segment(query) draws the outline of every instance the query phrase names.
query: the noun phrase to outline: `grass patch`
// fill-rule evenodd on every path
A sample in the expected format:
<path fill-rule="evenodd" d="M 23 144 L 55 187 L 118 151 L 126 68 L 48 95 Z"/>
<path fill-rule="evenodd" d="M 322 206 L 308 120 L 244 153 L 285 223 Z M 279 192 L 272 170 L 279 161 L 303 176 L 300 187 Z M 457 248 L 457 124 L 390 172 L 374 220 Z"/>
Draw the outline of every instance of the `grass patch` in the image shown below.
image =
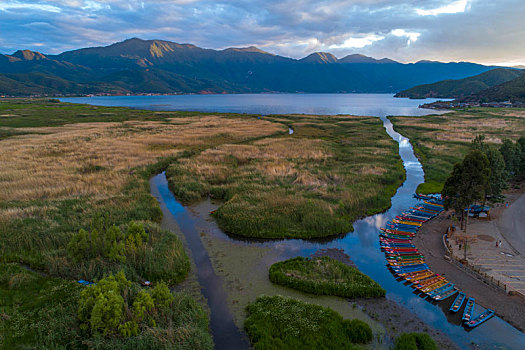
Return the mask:
<path fill-rule="evenodd" d="M 519 109 L 473 108 L 448 113 L 441 115 L 434 115 L 418 117 L 389 117 L 397 131 L 410 139 L 415 151 L 423 166 L 425 173 L 425 183 L 419 185 L 416 192 L 425 194 L 430 193 L 440 193 L 445 181 L 456 163 L 461 162 L 470 149 L 471 141 L 478 135 L 484 134 L 486 143 L 501 144 L 503 138 L 516 140 L 525 133 L 525 111 Z"/>
<path fill-rule="evenodd" d="M 352 298 L 366 298 L 385 297 L 385 291 L 381 286 L 369 277 L 355 268 L 328 257 L 310 258 L 298 257 L 273 264 L 269 270 L 269 277 L 272 282 L 308 293 L 319 295 L 331 295 Z"/>
<path fill-rule="evenodd" d="M 279 121 L 292 126 L 295 131 L 293 135 L 277 135 L 234 144 L 225 144 L 202 152 L 171 165 L 166 172 L 171 190 L 179 200 L 189 203 L 210 197 L 225 201 L 213 215 L 225 232 L 240 236 L 264 238 L 310 238 L 331 236 L 352 231 L 351 224 L 356 218 L 386 210 L 390 205 L 390 199 L 404 179 L 404 171 L 399 157 L 397 144 L 387 136 L 379 119 L 368 117 L 336 116 L 278 116 Z"/>
<path fill-rule="evenodd" d="M 262 296 L 247 307 L 248 316 L 245 322 L 245 328 L 255 349 L 354 349 L 359 348 L 353 343 L 366 343 L 372 341 L 372 333 L 369 326 L 364 322 L 356 320 L 345 320 L 333 310 L 316 305 L 305 303 L 295 299 L 278 296 Z"/>
<path fill-rule="evenodd" d="M 186 349 L 190 348 L 213 349 L 212 339 L 208 332 L 208 324 L 207 315 L 194 299 L 183 293 L 175 293 L 173 302 L 167 311 L 155 316 L 157 327 L 143 327 L 138 335 L 126 339 L 118 337 L 86 336 L 81 329 L 77 316 L 78 302 L 81 292 L 86 288 L 75 282 L 62 279 L 45 277 L 14 264 L 0 264 L 0 347 L 7 349 L 21 349 L 30 348 L 53 349 L 63 348 L 78 349 L 149 349 L 153 348 L 168 349 Z M 133 287 L 137 292 L 140 288 L 135 284 Z"/>
<path fill-rule="evenodd" d="M 396 339 L 394 350 L 437 350 L 438 348 L 436 344 L 432 338 L 428 334 L 420 333 L 405 333 Z"/>

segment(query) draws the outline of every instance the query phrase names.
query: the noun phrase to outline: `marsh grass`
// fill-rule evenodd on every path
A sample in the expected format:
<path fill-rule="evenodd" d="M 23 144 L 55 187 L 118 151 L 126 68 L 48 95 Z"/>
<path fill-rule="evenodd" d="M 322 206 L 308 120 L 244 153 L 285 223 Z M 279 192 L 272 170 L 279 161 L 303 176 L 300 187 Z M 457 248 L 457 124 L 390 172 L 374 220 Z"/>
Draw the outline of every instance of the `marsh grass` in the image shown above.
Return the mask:
<path fill-rule="evenodd" d="M 209 196 L 225 202 L 215 213 L 215 217 L 224 231 L 236 235 L 263 238 L 310 238 L 331 236 L 352 231 L 352 222 L 358 217 L 382 211 L 389 207 L 391 197 L 404 178 L 404 171 L 397 152 L 397 144 L 386 135 L 379 119 L 368 117 L 336 116 L 312 116 L 294 115 L 264 118 L 270 121 L 275 120 L 293 126 L 295 133 L 285 137 L 281 135 L 233 144 L 224 144 L 204 151 L 171 165 L 166 172 L 170 187 L 178 199 L 186 203 L 198 201 Z"/>
<path fill-rule="evenodd" d="M 77 317 L 78 300 L 84 287 L 75 282 L 56 278 L 45 277 L 25 269 L 16 264 L 0 264 L 0 349 L 23 349 L 28 348 L 51 349 L 149 349 L 153 348 L 164 349 L 187 349 L 192 348 L 213 349 L 212 337 L 208 332 L 208 322 L 207 315 L 194 299 L 183 293 L 175 293 L 175 299 L 170 309 L 157 317 L 157 327 L 143 329 L 139 335 L 129 338 L 87 337 L 80 329 Z"/>
<path fill-rule="evenodd" d="M 118 266 L 94 260 L 77 266 L 68 260 L 65 248 L 73 235 L 81 229 L 88 229 L 96 216 L 105 215 L 114 225 L 124 225 L 131 221 L 161 221 L 161 212 L 156 201 L 149 193 L 148 177 L 165 169 L 172 162 L 226 142 L 241 142 L 248 138 L 256 138 L 287 130 L 283 125 L 250 117 L 178 112 L 157 113 L 127 109 L 56 103 L 51 103 L 46 100 L 1 100 L 0 107 L 0 127 L 15 133 L 0 141 L 0 224 L 0 260 L 6 262 L 21 262 L 56 275 L 79 278 L 94 278 L 115 270 Z M 153 260 L 160 259 L 157 264 L 173 268 L 174 273 L 169 279 L 175 282 L 182 278 L 179 270 L 162 258 L 172 259 L 180 264 L 182 260 L 175 256 L 182 253 L 182 246 L 167 238 L 169 234 L 152 229 L 160 235 L 154 250 L 145 252 L 135 265 L 122 267 L 134 278 L 166 276 L 166 271 L 153 267 Z M 149 267 L 137 267 L 149 261 Z M 164 255 L 157 255 L 156 250 L 162 251 Z M 170 248 L 175 255 L 169 255 Z"/>
<path fill-rule="evenodd" d="M 403 333 L 400 337 L 396 339 L 394 350 L 437 350 L 438 348 L 436 344 L 432 338 L 428 334 L 422 333 Z"/>
<path fill-rule="evenodd" d="M 273 264 L 269 270 L 269 278 L 274 283 L 295 289 L 308 293 L 319 295 L 331 295 L 352 298 L 373 298 L 385 296 L 385 290 L 377 283 L 354 267 L 348 266 L 338 261 L 328 257 L 312 258 L 297 257 L 292 259 L 287 260 Z"/>
<path fill-rule="evenodd" d="M 511 110 L 492 108 L 474 108 L 465 110 L 456 111 L 440 115 L 433 115 L 421 117 L 390 117 L 396 131 L 410 139 L 416 154 L 422 162 L 425 173 L 425 183 L 419 185 L 417 192 L 422 193 L 440 193 L 444 183 L 454 165 L 462 160 L 470 148 L 471 142 L 477 135 L 485 135 L 485 143 L 501 144 L 503 138 L 517 139 L 525 133 L 525 110 Z"/>
<path fill-rule="evenodd" d="M 372 340 L 372 332 L 367 324 L 358 320 L 345 320 L 337 313 L 331 309 L 293 299 L 280 296 L 262 296 L 247 307 L 248 316 L 245 322 L 245 328 L 255 349 L 359 349 L 354 343 L 366 343 Z"/>

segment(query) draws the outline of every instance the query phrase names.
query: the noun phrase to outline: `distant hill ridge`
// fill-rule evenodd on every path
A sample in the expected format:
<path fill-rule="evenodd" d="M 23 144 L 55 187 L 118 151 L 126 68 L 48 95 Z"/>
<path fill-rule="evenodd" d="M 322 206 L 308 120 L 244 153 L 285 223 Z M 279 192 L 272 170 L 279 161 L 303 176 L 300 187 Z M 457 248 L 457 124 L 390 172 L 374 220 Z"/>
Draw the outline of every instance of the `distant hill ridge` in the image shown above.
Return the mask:
<path fill-rule="evenodd" d="M 449 98 L 460 99 L 475 94 L 479 93 L 489 88 L 512 80 L 524 74 L 521 70 L 500 68 L 495 69 L 467 78 L 456 80 L 445 80 L 430 84 L 419 85 L 397 93 L 394 97 L 425 98 Z"/>
<path fill-rule="evenodd" d="M 234 93 L 289 92 L 331 93 L 344 92 L 377 93 L 392 93 L 420 84 L 431 83 L 444 79 L 459 79 L 485 72 L 495 67 L 465 62 L 446 63 L 423 61 L 405 64 L 386 58 L 380 59 L 354 54 L 338 59 L 330 53 L 318 52 L 298 60 L 269 53 L 252 46 L 244 48 L 229 48 L 222 50 L 204 49 L 191 44 L 182 44 L 161 40 L 145 40 L 133 38 L 107 46 L 86 48 L 69 51 L 56 55 L 49 55 L 27 50 L 18 51 L 10 55 L 0 55 L 0 95 L 14 95 L 18 96 L 39 94 L 58 95 L 62 94 L 181 93 Z"/>

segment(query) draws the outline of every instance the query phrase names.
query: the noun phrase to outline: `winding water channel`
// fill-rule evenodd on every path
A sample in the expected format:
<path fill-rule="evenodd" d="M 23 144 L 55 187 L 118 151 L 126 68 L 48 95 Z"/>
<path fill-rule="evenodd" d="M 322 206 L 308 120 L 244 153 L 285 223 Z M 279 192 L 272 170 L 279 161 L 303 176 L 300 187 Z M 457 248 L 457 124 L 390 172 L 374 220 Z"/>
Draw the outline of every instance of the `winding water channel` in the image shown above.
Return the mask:
<path fill-rule="evenodd" d="M 342 249 L 348 254 L 359 269 L 378 282 L 387 292 L 387 299 L 395 301 L 407 308 L 428 324 L 448 335 L 461 348 L 469 348 L 474 344 L 481 349 L 523 349 L 525 342 L 525 334 L 516 329 L 498 317 L 494 317 L 482 325 L 470 331 L 466 331 L 461 325 L 457 315 L 451 315 L 448 311 L 451 300 L 436 304 L 431 303 L 414 294 L 413 289 L 397 281 L 385 265 L 385 258 L 379 247 L 378 229 L 386 222 L 417 202 L 412 196 L 418 185 L 424 181 L 424 174 L 421 164 L 415 156 L 409 140 L 393 130 L 392 123 L 385 117 L 392 114 L 421 115 L 429 112 L 417 109 L 417 103 L 410 106 L 401 105 L 396 109 L 395 102 L 385 101 L 384 107 L 360 111 L 358 102 L 356 108 L 345 106 L 330 110 L 315 110 L 296 108 L 280 109 L 271 113 L 315 113 L 334 114 L 345 113 L 350 114 L 373 115 L 380 117 L 389 136 L 399 143 L 399 150 L 406 172 L 406 180 L 391 199 L 392 205 L 386 212 L 358 220 L 353 224 L 355 231 L 333 240 L 318 242 L 303 240 L 239 241 L 215 229 L 213 234 L 223 240 L 250 247 L 262 247 L 270 249 L 282 260 L 300 255 L 307 257 L 319 249 L 332 248 Z M 236 328 L 226 302 L 227 297 L 219 276 L 214 271 L 207 251 L 202 242 L 197 225 L 203 218 L 179 203 L 168 188 L 165 174 L 160 174 L 150 179 L 151 192 L 158 199 L 165 216 L 164 220 L 176 222 L 184 235 L 196 265 L 198 279 L 211 310 L 211 327 L 217 349 L 242 349 L 248 346 L 246 337 Z M 247 102 L 244 112 L 261 114 L 261 110 L 253 109 L 253 102 Z M 211 111 L 205 104 L 184 109 Z M 240 112 L 235 108 L 219 108 L 215 106 L 215 111 L 226 112 Z M 92 103 L 86 100 L 69 102 Z M 181 109 L 177 107 L 170 108 L 164 105 L 164 109 Z M 286 107 L 284 98 L 281 103 Z M 305 95 L 298 95 L 301 100 Z M 149 108 L 141 104 L 141 108 Z M 475 313 L 483 310 L 478 308 Z"/>

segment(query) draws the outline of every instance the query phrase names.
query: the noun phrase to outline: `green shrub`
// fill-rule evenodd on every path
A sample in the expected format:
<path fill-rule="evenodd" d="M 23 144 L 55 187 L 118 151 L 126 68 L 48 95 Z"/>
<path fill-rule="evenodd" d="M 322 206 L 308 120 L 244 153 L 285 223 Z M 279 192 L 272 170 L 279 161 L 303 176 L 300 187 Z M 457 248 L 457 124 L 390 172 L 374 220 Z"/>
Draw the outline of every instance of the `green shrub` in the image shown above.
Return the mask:
<path fill-rule="evenodd" d="M 438 348 L 436 344 L 432 338 L 428 334 L 422 333 L 404 333 L 399 337 L 397 339 L 395 345 L 395 350 L 437 350 Z"/>
<path fill-rule="evenodd" d="M 162 283 L 158 285 L 149 292 L 143 289 L 138 291 L 132 288 L 131 282 L 126 279 L 125 274 L 121 271 L 115 275 L 110 275 L 83 290 L 79 301 L 78 316 L 81 325 L 81 329 L 93 335 L 100 334 L 104 336 L 118 335 L 129 337 L 138 335 L 141 330 L 148 327 L 157 327 L 156 317 L 163 314 L 170 309 L 175 299 L 169 290 L 166 284 Z"/>
<path fill-rule="evenodd" d="M 312 304 L 305 303 L 295 299 L 279 296 L 262 296 L 247 307 L 248 316 L 245 322 L 245 328 L 255 349 L 357 349 L 352 343 L 353 332 L 348 329 L 356 324 L 353 323 L 345 323 L 340 315 L 331 309 Z"/>
<path fill-rule="evenodd" d="M 377 297 L 385 297 L 385 291 L 381 286 L 369 277 L 355 268 L 328 257 L 315 258 L 311 259 L 300 257 L 296 257 L 291 259 L 273 264 L 269 270 L 269 277 L 272 282 L 308 293 L 319 295 L 332 295 L 351 298 L 362 297 L 370 298 Z"/>

